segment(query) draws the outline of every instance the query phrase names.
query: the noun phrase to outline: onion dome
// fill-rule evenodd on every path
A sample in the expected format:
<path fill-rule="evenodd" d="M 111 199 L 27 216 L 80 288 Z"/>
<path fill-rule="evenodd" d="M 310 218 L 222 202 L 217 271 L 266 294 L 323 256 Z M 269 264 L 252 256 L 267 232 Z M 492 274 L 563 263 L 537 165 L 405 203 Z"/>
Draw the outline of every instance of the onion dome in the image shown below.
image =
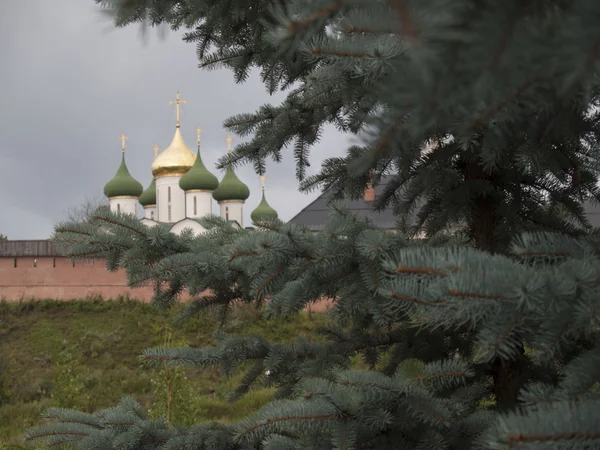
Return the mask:
<path fill-rule="evenodd" d="M 147 189 L 143 192 L 139 198 L 139 202 L 142 206 L 147 207 L 156 205 L 156 185 L 154 177 Z"/>
<path fill-rule="evenodd" d="M 260 203 L 251 213 L 251 217 L 252 221 L 256 222 L 261 219 L 274 219 L 278 218 L 278 213 L 270 206 L 266 200 L 265 195 L 264 188 L 262 194 L 262 199 Z"/>
<path fill-rule="evenodd" d="M 241 181 L 230 167 L 227 170 L 225 175 L 213 193 L 213 197 L 217 202 L 230 201 L 244 201 L 249 197 L 250 193 L 248 186 Z"/>
<path fill-rule="evenodd" d="M 130 197 L 138 197 L 142 194 L 143 188 L 141 184 L 131 176 L 126 165 L 124 154 L 123 152 L 121 164 L 115 176 L 104 186 L 104 195 L 109 198 L 125 196 Z"/>
<path fill-rule="evenodd" d="M 193 166 L 196 157 L 192 151 L 186 145 L 182 138 L 179 125 L 177 125 L 174 137 L 170 145 L 160 154 L 154 159 L 152 166 L 152 173 L 154 177 L 173 176 L 183 176 Z"/>
<path fill-rule="evenodd" d="M 230 165 L 229 166 L 224 177 L 217 188 L 213 193 L 213 197 L 217 202 L 230 201 L 244 201 L 248 198 L 250 194 L 248 186 L 241 181 L 234 172 Z M 225 140 L 228 144 L 228 153 L 231 153 L 231 144 L 233 140 L 230 136 Z"/>
<path fill-rule="evenodd" d="M 219 183 L 217 177 L 208 171 L 203 162 L 198 148 L 194 164 L 190 170 L 180 179 L 179 184 L 180 188 L 184 191 L 202 190 L 205 191 L 213 191 L 218 188 Z"/>

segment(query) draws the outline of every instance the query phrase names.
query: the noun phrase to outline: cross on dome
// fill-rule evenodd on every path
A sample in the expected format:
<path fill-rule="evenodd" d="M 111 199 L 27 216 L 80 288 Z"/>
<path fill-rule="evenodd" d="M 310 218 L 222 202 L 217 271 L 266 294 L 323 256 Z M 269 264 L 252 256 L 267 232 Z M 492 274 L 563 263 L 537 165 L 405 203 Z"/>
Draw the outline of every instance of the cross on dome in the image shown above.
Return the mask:
<path fill-rule="evenodd" d="M 121 140 L 122 146 L 122 153 L 126 152 L 125 151 L 125 142 L 128 138 L 123 132 L 122 135 L 118 138 Z"/>
<path fill-rule="evenodd" d="M 180 124 L 180 105 L 182 104 L 186 104 L 188 100 L 181 100 L 179 91 L 177 91 L 176 94 L 176 99 L 174 100 L 170 100 L 169 103 L 171 105 L 175 104 L 176 106 L 176 125 L 179 126 Z"/>

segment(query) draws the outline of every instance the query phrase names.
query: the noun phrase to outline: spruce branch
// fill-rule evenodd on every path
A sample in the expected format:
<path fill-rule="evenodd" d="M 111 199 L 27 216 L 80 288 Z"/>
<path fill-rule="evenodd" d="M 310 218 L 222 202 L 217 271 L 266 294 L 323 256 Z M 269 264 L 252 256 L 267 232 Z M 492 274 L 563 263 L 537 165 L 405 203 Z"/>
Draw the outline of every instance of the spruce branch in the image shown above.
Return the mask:
<path fill-rule="evenodd" d="M 330 413 L 326 414 L 297 415 L 286 415 L 272 418 L 268 418 L 261 422 L 257 422 L 253 425 L 240 431 L 238 435 L 241 439 L 247 434 L 254 432 L 260 428 L 270 426 L 278 423 L 284 421 L 321 421 L 325 420 L 328 421 L 333 419 L 338 415 L 335 413 Z"/>
<path fill-rule="evenodd" d="M 466 291 L 461 291 L 454 289 L 448 289 L 448 294 L 453 297 L 468 298 L 480 299 L 497 300 L 509 300 L 508 296 L 497 294 L 490 294 L 482 292 Z"/>
<path fill-rule="evenodd" d="M 83 230 L 70 224 L 71 225 L 58 225 L 55 230 L 56 235 L 60 235 L 63 234 L 65 235 L 70 234 L 74 234 L 84 236 L 91 236 L 92 234 L 91 232 Z"/>
<path fill-rule="evenodd" d="M 451 422 L 450 417 L 451 415 L 449 411 L 445 411 L 439 404 L 437 408 L 432 405 L 432 399 L 427 397 L 426 395 L 408 394 L 404 399 L 412 414 L 433 425 L 437 425 L 448 426 Z"/>
<path fill-rule="evenodd" d="M 505 107 L 515 100 L 538 81 L 538 76 L 531 76 L 525 80 L 512 92 L 508 94 L 497 102 L 486 109 L 483 113 L 472 120 L 471 125 L 471 129 L 476 130 L 480 128 L 485 124 L 488 124 L 494 116 L 498 113 Z"/>
<path fill-rule="evenodd" d="M 392 0 L 392 5 L 398 15 L 399 20 L 402 28 L 402 33 L 403 37 L 409 41 L 416 41 L 419 37 L 419 30 L 417 25 L 412 19 L 406 4 L 406 0 Z"/>
<path fill-rule="evenodd" d="M 210 56 L 206 56 L 203 60 L 197 67 L 214 70 L 221 68 L 226 65 L 237 59 L 250 59 L 260 53 L 259 51 L 238 51 L 234 50 L 232 51 L 222 51 Z"/>
<path fill-rule="evenodd" d="M 321 55 L 334 56 L 342 58 L 347 58 L 345 57 L 354 58 L 378 58 L 382 56 L 376 52 L 372 54 L 366 53 L 350 52 L 344 51 L 328 50 L 317 47 L 313 47 L 311 52 L 315 55 Z"/>
<path fill-rule="evenodd" d="M 286 266 L 287 265 L 283 264 L 276 269 L 274 273 L 273 273 L 263 282 L 255 289 L 256 293 L 260 293 L 261 292 L 279 275 L 285 270 Z"/>
<path fill-rule="evenodd" d="M 221 167 L 251 163 L 256 173 L 264 173 L 266 157 L 281 161 L 286 151 L 292 152 L 303 189 L 322 187 L 334 198 L 361 199 L 366 185 L 378 187 L 375 206 L 403 217 L 407 238 L 376 232 L 368 222 L 335 205 L 324 231 L 313 233 L 291 224 L 272 224 L 253 231 L 236 230 L 214 217 L 206 219 L 208 233 L 199 237 L 169 235 L 168 226 L 144 229 L 133 218 L 108 216 L 80 226 L 67 224 L 56 236 L 74 256 L 105 255 L 109 269 L 126 268 L 130 285 L 153 279 L 158 289 L 154 304 L 171 305 L 184 290 L 201 297 L 189 308 L 190 315 L 210 306 L 218 319 L 226 319 L 233 303 L 261 306 L 269 317 L 295 313 L 320 297 L 333 299 L 328 321 L 332 331 L 316 343 L 303 338 L 292 344 L 273 344 L 256 337 L 215 335 L 215 349 L 148 350 L 148 364 L 219 365 L 226 375 L 250 365 L 236 394 L 243 394 L 270 369 L 266 384 L 277 387 L 277 400 L 240 425 L 203 425 L 175 430 L 148 420 L 132 402 L 97 414 L 101 429 L 85 425 L 88 420 L 59 410 L 46 426 L 59 432 L 85 433 L 50 437 L 49 445 L 62 441 L 81 448 L 194 448 L 242 450 L 365 447 L 381 449 L 414 448 L 594 447 L 598 446 L 597 341 L 600 318 L 600 241 L 591 235 L 582 204 L 589 198 L 600 199 L 597 181 L 600 168 L 597 57 L 599 3 L 586 0 L 536 2 L 365 0 L 256 1 L 96 0 L 114 8 L 116 23 L 169 24 L 173 29 L 186 28 L 185 40 L 195 44 L 206 68 L 225 65 L 241 83 L 255 66 L 269 93 L 288 91 L 284 102 L 226 120 L 228 128 L 251 139 L 218 161 Z M 346 156 L 327 159 L 318 174 L 307 176 L 310 152 L 328 124 L 357 135 L 364 143 L 348 147 Z M 458 229 L 464 232 L 445 247 L 436 247 L 435 236 Z M 356 356 L 362 356 L 371 370 L 347 372 Z M 495 392 L 495 404 L 481 408 L 490 392 Z M 378 178 L 389 175 L 384 190 L 377 186 Z M 430 241 L 415 241 L 418 232 L 426 232 Z M 473 363 L 480 355 L 492 357 L 492 362 Z"/>
<path fill-rule="evenodd" d="M 514 414 L 504 418 L 500 418 L 497 425 L 487 434 L 487 441 L 495 448 L 503 448 L 507 446 L 524 445 L 557 445 L 581 448 L 597 445 L 600 440 L 600 434 L 597 423 L 593 423 L 595 400 L 585 400 L 580 402 L 556 402 L 548 406 L 539 408 L 533 411 L 528 411 L 528 415 L 520 414 Z"/>
<path fill-rule="evenodd" d="M 329 6 L 313 11 L 306 19 L 299 21 L 291 21 L 288 26 L 288 32 L 290 36 L 294 36 L 303 31 L 315 25 L 316 22 L 320 22 L 331 17 L 336 14 L 339 13 L 346 3 L 346 0 L 332 0 Z"/>
<path fill-rule="evenodd" d="M 115 214 L 109 212 L 104 214 L 96 214 L 92 215 L 91 220 L 98 221 L 98 222 L 113 226 L 117 228 L 121 228 L 126 230 L 137 235 L 142 238 L 148 237 L 144 230 L 146 230 L 138 223 L 132 224 L 125 219 L 119 220 Z"/>
<path fill-rule="evenodd" d="M 383 29 L 385 30 L 377 29 L 373 29 L 348 25 L 344 30 L 348 35 L 357 34 L 361 34 L 384 35 L 393 35 L 400 36 L 402 35 L 401 31 L 396 30 L 392 29 Z"/>
<path fill-rule="evenodd" d="M 409 303 L 428 306 L 433 306 L 441 304 L 446 303 L 446 301 L 442 299 L 441 300 L 427 301 L 422 299 L 418 297 L 410 296 L 402 293 L 382 291 L 384 294 L 394 299 Z"/>

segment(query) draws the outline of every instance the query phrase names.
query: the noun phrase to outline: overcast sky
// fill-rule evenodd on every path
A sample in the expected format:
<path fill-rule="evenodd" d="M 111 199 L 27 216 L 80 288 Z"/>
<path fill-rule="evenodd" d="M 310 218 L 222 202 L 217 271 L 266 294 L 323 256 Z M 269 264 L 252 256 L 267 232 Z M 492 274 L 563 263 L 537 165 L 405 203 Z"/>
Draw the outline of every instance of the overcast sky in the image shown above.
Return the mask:
<path fill-rule="evenodd" d="M 253 111 L 263 103 L 279 103 L 283 96 L 270 97 L 256 76 L 237 86 L 230 71 L 205 71 L 198 68 L 194 45 L 181 42 L 181 32 L 167 32 L 166 39 L 160 40 L 157 30 L 151 30 L 145 42 L 141 37 L 139 25 L 115 30 L 92 0 L 21 0 L 0 2 L 0 232 L 12 239 L 44 239 L 49 237 L 55 224 L 64 218 L 68 209 L 84 202 L 86 198 L 101 198 L 104 184 L 115 174 L 120 161 L 120 136 L 123 131 L 128 136 L 126 156 L 130 173 L 147 188 L 151 180 L 152 146 L 157 143 L 164 150 L 174 136 L 175 110 L 168 104 L 178 90 L 188 103 L 182 106 L 182 134 L 189 147 L 195 149 L 195 128 L 199 123 L 202 128 L 202 151 L 204 161 L 220 179 L 223 175 L 214 169 L 215 161 L 226 152 L 224 120 L 234 114 Z M 299 194 L 292 155 L 288 152 L 282 163 L 267 165 L 267 198 L 283 220 L 288 220 L 319 194 Z M 325 158 L 343 154 L 348 139 L 329 128 L 311 154 L 313 174 Z M 239 177 L 250 187 L 251 195 L 245 206 L 245 225 L 249 224 L 249 215 L 260 200 L 260 182 L 249 165 L 236 170 Z"/>

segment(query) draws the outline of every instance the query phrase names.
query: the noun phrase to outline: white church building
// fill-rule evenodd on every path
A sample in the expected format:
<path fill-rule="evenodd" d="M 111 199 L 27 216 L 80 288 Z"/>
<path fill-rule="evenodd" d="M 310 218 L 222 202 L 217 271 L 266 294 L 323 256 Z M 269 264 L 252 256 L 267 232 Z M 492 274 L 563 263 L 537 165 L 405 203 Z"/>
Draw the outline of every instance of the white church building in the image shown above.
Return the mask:
<path fill-rule="evenodd" d="M 184 103 L 177 92 L 176 100 L 170 103 L 175 104 L 177 121 L 174 136 L 169 146 L 159 154 L 158 147 L 154 146 L 155 156 L 151 168 L 153 179 L 146 191 L 130 174 L 125 161 L 125 135 L 121 135 L 122 147 L 122 160 L 116 174 L 104 187 L 104 194 L 109 200 L 111 212 L 138 215 L 138 203 L 144 207 L 144 216 L 140 221 L 150 227 L 169 223 L 171 233 L 179 234 L 185 229 L 190 229 L 196 234 L 202 234 L 205 230 L 199 219 L 209 214 L 216 214 L 213 210 L 213 199 L 217 201 L 219 208 L 218 216 L 239 227 L 244 227 L 243 216 L 244 205 L 250 194 L 249 187 L 239 179 L 231 167 L 227 169 L 221 181 L 207 169 L 202 160 L 200 150 L 200 128 L 197 129 L 197 149 L 196 154 L 186 146 L 181 133 L 179 117 L 180 104 Z M 264 190 L 264 181 L 265 177 L 261 177 L 262 191 L 262 202 L 251 212 L 251 217 L 254 222 L 262 218 L 277 218 L 277 213 L 266 201 Z M 228 136 L 226 140 L 230 152 L 232 139 Z"/>

